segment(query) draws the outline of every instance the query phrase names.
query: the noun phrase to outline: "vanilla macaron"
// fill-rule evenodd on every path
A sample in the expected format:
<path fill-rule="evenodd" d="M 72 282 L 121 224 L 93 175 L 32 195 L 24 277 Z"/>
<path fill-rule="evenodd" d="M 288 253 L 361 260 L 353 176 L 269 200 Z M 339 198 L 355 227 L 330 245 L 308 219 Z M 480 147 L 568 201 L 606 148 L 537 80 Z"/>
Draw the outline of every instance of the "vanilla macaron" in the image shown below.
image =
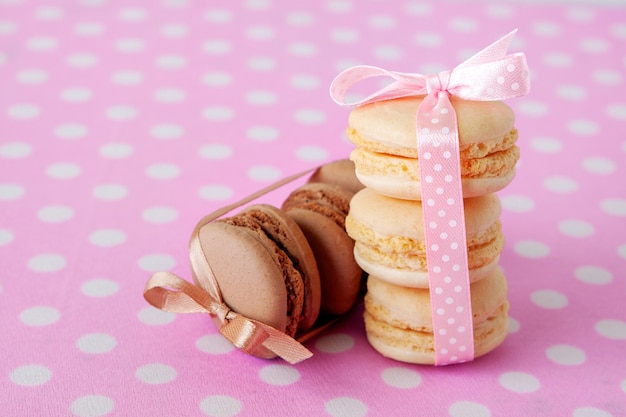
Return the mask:
<path fill-rule="evenodd" d="M 367 282 L 367 292 L 365 300 L 364 322 L 369 343 L 384 356 L 404 362 L 424 364 L 435 364 L 435 357 L 433 327 L 429 290 L 398 286 L 370 275 Z M 472 284 L 470 288 L 473 317 L 474 357 L 479 357 L 493 350 L 504 341 L 508 333 L 508 319 L 507 282 L 501 268 L 495 268 L 486 278 Z"/>
<path fill-rule="evenodd" d="M 394 284 L 409 287 L 428 288 L 428 273 L 426 257 L 425 228 L 421 201 L 396 199 L 382 195 L 368 187 L 360 191 L 352 198 L 349 213 L 346 219 L 346 230 L 355 241 L 354 255 L 357 262 L 367 273 Z M 494 194 L 488 194 L 483 196 L 464 199 L 464 208 L 469 276 L 470 282 L 475 282 L 487 276 L 496 268 L 504 243 L 499 217 L 501 212 L 500 199 Z M 452 248 L 456 247 L 463 242 L 450 242 Z"/>
<path fill-rule="evenodd" d="M 424 96 L 415 96 L 371 103 L 353 109 L 349 115 L 347 137 L 357 146 L 349 157 L 355 164 L 357 176 L 360 182 L 382 194 L 402 199 L 421 200 L 421 188 L 416 130 L 416 112 Z M 451 102 L 455 110 L 458 124 L 461 178 L 464 198 L 487 194 L 498 191 L 510 183 L 514 177 L 516 164 L 519 158 L 519 149 L 515 144 L 519 133 L 514 126 L 514 113 L 505 103 L 498 101 L 466 101 L 451 96 Z"/>

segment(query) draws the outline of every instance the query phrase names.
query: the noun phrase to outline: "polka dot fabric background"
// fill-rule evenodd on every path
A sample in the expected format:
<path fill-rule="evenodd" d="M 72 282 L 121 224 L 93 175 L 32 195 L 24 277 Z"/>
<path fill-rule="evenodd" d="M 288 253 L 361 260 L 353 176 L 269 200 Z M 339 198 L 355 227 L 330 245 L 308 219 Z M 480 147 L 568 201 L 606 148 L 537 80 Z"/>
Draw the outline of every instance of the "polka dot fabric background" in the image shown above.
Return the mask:
<path fill-rule="evenodd" d="M 589 5 L 487 2 L 347 1 L 296 2 L 268 0 L 230 2 L 74 0 L 0 0 L 0 389 L 2 416 L 243 416 L 294 415 L 342 417 L 415 415 L 464 417 L 525 416 L 617 417 L 626 415 L 626 274 L 626 25 L 624 4 L 599 7 Z M 510 52 L 525 51 L 531 68 L 532 94 L 508 102 L 516 112 L 522 155 L 516 180 L 501 193 L 506 246 L 501 262 L 510 282 L 511 334 L 499 349 L 468 364 L 439 368 L 410 365 L 382 358 L 366 343 L 360 309 L 308 344 L 315 357 L 296 366 L 248 357 L 224 342 L 206 315 L 172 315 L 150 307 L 142 298 L 143 287 L 153 271 L 168 270 L 190 279 L 186 245 L 193 226 L 202 216 L 284 176 L 348 155 L 352 148 L 343 135 L 348 113 L 331 102 L 327 91 L 333 76 L 353 64 L 371 64 L 398 71 L 428 73 L 448 69 L 516 27 L 520 29 Z"/>

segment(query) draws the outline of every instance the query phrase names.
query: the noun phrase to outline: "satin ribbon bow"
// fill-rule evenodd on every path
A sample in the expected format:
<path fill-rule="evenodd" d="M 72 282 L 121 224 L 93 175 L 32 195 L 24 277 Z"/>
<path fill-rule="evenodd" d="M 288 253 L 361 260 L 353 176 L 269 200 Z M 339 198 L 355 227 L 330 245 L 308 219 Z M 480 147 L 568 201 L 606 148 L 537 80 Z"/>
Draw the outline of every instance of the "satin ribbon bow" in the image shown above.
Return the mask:
<path fill-rule="evenodd" d="M 472 318 L 460 165 L 458 129 L 455 110 L 450 100 L 450 96 L 477 101 L 490 101 L 507 99 L 527 94 L 530 87 L 528 68 L 524 54 L 519 53 L 507 55 L 507 49 L 517 31 L 513 31 L 490 45 L 451 70 L 429 75 L 395 72 L 372 66 L 358 66 L 347 69 L 335 78 L 330 87 L 330 95 L 336 103 L 342 106 L 358 106 L 380 101 L 410 96 L 425 95 L 416 112 L 416 137 L 420 166 L 421 198 L 423 205 L 427 261 L 435 347 L 435 365 L 443 365 L 468 361 L 474 358 Z M 344 101 L 347 92 L 352 86 L 365 79 L 382 76 L 393 78 L 393 82 L 362 100 L 350 103 Z"/>

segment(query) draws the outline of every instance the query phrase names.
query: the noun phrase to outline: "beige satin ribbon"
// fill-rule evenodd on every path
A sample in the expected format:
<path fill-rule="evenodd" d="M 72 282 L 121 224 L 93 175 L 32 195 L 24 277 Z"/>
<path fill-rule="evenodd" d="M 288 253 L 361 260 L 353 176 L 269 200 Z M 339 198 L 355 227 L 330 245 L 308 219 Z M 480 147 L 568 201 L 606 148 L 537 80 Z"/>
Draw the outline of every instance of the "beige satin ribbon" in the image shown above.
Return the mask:
<path fill-rule="evenodd" d="M 176 313 L 208 313 L 215 321 L 220 333 L 235 346 L 245 352 L 256 356 L 267 357 L 272 354 L 280 357 L 293 365 L 314 355 L 301 344 L 333 324 L 335 319 L 311 330 L 295 339 L 268 325 L 241 315 L 233 311 L 224 303 L 218 282 L 204 253 L 198 233 L 202 227 L 231 211 L 301 177 L 313 172 L 317 168 L 313 168 L 283 179 L 235 203 L 222 208 L 206 216 L 198 222 L 192 234 L 189 245 L 191 266 L 197 286 L 169 272 L 158 272 L 152 275 L 144 290 L 144 297 L 148 303 L 161 310 Z"/>

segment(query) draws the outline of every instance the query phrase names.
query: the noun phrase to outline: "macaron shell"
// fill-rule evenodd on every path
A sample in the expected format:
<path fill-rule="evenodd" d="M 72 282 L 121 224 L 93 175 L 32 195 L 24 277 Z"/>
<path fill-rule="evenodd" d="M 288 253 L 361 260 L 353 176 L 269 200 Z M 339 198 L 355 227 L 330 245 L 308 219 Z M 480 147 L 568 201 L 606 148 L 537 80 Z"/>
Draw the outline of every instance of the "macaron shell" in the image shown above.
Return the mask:
<path fill-rule="evenodd" d="M 377 102 L 354 108 L 349 115 L 347 135 L 349 139 L 359 146 L 363 146 L 373 151 L 403 156 L 411 158 L 417 158 L 415 116 L 424 96 L 402 98 Z M 514 128 L 514 113 L 505 103 L 498 101 L 467 101 L 451 96 L 451 101 L 456 113 L 461 154 L 465 153 L 470 158 L 483 157 L 486 152 L 490 153 L 500 148 L 505 135 Z"/>
<path fill-rule="evenodd" d="M 337 185 L 353 193 L 355 193 L 365 187 L 358 179 L 356 175 L 354 162 L 349 159 L 340 159 L 323 165 L 316 170 L 311 176 L 307 182 L 312 183 L 317 182 Z"/>

